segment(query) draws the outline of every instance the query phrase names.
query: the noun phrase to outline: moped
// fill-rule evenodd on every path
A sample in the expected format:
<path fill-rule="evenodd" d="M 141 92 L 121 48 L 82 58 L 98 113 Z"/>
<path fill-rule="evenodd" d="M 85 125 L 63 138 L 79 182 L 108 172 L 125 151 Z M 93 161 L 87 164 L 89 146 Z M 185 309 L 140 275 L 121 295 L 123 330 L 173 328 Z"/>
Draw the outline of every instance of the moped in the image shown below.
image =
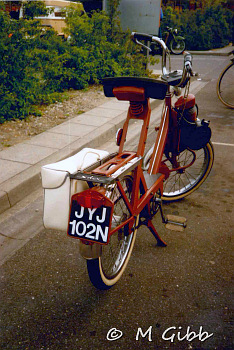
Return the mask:
<path fill-rule="evenodd" d="M 154 216 L 159 212 L 163 223 L 170 229 L 183 230 L 186 225 L 186 218 L 163 214 L 162 202 L 181 199 L 193 192 L 205 181 L 212 167 L 214 157 L 209 123 L 197 118 L 198 109 L 195 102 L 195 96 L 189 93 L 190 78 L 193 74 L 192 69 L 192 57 L 188 52 L 184 57 L 183 70 L 168 72 L 166 68 L 166 58 L 169 53 L 166 45 L 160 38 L 146 34 L 133 32 L 131 36 L 133 41 L 145 48 L 144 42 L 157 42 L 162 48 L 162 75 L 159 80 L 146 77 L 112 77 L 103 79 L 104 96 L 129 102 L 129 107 L 123 127 L 116 132 L 116 144 L 120 147 L 115 154 L 100 149 L 85 148 L 69 158 L 42 167 L 42 183 L 44 190 L 44 224 L 46 228 L 67 232 L 68 236 L 77 240 L 81 256 L 86 260 L 89 279 L 97 289 L 109 289 L 120 279 L 129 261 L 135 241 L 137 230 L 143 225 L 148 228 L 157 241 L 158 246 L 165 247 L 166 243 L 159 235 L 153 223 Z M 160 124 L 156 129 L 155 141 L 147 153 L 145 153 L 151 113 L 150 99 L 163 100 Z M 139 121 L 139 136 L 137 150 L 126 150 L 126 142 L 129 125 L 133 121 Z M 172 99 L 176 87 L 184 88 L 184 94 L 173 104 Z M 147 255 L 141 259 L 151 259 Z"/>
<path fill-rule="evenodd" d="M 163 33 L 164 41 L 165 43 L 172 53 L 178 55 L 183 53 L 185 49 L 185 38 L 181 36 L 177 35 L 178 32 L 176 28 L 174 29 L 167 26 L 167 28 L 166 26 L 167 31 Z M 150 47 L 151 51 L 151 55 L 155 55 L 161 53 L 161 47 L 155 42 L 151 42 Z"/>

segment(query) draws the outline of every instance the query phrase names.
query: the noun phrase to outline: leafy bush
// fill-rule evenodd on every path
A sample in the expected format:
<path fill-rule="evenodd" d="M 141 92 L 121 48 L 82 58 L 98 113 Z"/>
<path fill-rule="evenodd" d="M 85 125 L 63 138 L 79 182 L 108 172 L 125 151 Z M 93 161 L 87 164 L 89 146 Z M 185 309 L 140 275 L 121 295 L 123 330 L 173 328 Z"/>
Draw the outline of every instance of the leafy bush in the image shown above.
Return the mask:
<path fill-rule="evenodd" d="M 81 15 L 80 10 L 72 8 L 68 11 L 67 19 L 69 40 L 63 41 L 53 29 L 42 27 L 39 21 L 28 19 L 33 16 L 31 12 L 32 8 L 29 5 L 27 19 L 12 21 L 4 11 L 0 10 L 0 123 L 10 119 L 19 118 L 25 118 L 28 114 L 34 112 L 34 104 L 48 103 L 52 102 L 54 94 L 68 88 L 81 89 L 86 87 L 90 84 L 97 83 L 105 76 L 127 75 L 146 75 L 147 73 L 144 68 L 146 59 L 136 54 L 137 46 L 130 41 L 130 33 L 123 33 L 120 29 L 119 23 L 114 16 L 110 17 L 105 12 L 93 12 L 91 17 L 85 14 Z M 117 4 L 119 0 L 114 0 Z"/>
<path fill-rule="evenodd" d="M 167 25 L 178 29 L 179 34 L 184 36 L 186 40 L 186 48 L 189 50 L 205 50 L 217 48 L 227 45 L 232 39 L 232 32 L 233 28 L 232 19 L 233 13 L 220 5 L 214 5 L 212 6 L 208 6 L 203 9 L 198 9 L 194 11 L 184 10 L 183 13 L 168 7 L 164 10 L 164 17 L 162 21 L 162 30 L 165 30 Z"/>
<path fill-rule="evenodd" d="M 75 47 L 82 50 L 88 57 L 88 61 L 85 67 L 89 78 L 88 83 L 94 83 L 99 82 L 104 76 L 129 75 L 139 75 L 146 74 L 142 65 L 145 63 L 145 58 L 140 58 L 136 54 L 136 45 L 132 44 L 130 37 L 130 33 L 123 33 L 120 28 L 117 21 L 112 21 L 105 12 L 93 12 L 91 17 L 85 14 L 82 16 L 77 15 L 76 10 L 72 9 L 68 14 L 67 20 L 70 36 L 70 42 L 71 48 Z"/>
<path fill-rule="evenodd" d="M 42 1 L 38 1 L 32 0 L 24 3 L 23 6 L 24 18 L 29 19 L 33 19 L 34 17 L 43 16 L 47 15 L 49 13 L 49 9 L 47 9 L 45 3 Z"/>
<path fill-rule="evenodd" d="M 18 21 L 12 21 L 5 12 L 0 10 L 0 123 L 13 118 L 23 118 L 33 111 L 33 105 L 42 103 L 49 100 L 49 94 L 57 90 L 57 88 L 51 88 L 51 71 L 53 71 L 53 76 L 57 76 L 62 71 L 62 64 L 58 57 L 63 56 L 63 50 L 61 50 L 62 43 L 53 30 L 43 30 L 38 21 L 22 19 Z"/>

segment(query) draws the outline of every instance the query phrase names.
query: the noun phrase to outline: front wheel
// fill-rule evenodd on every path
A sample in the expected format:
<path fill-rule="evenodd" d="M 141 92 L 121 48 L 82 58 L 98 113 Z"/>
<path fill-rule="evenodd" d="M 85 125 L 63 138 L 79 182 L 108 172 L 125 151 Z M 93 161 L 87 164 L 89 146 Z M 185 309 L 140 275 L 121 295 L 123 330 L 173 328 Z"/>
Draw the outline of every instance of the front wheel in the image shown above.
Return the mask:
<path fill-rule="evenodd" d="M 223 104 L 228 107 L 234 109 L 234 83 L 233 85 L 234 79 L 234 62 L 231 62 L 222 72 L 218 80 L 217 87 L 217 91 L 218 97 Z"/>
<path fill-rule="evenodd" d="M 210 172 L 213 165 L 214 157 L 214 152 L 213 147 L 210 141 L 206 146 L 199 150 L 194 151 L 196 156 L 195 161 L 192 165 L 186 168 L 182 171 L 174 171 L 171 163 L 168 159 L 165 163 L 171 171 L 169 177 L 165 181 L 163 187 L 163 194 L 162 199 L 165 201 L 173 201 L 181 199 L 189 195 L 194 191 L 199 188 L 208 176 Z M 177 156 L 177 161 L 181 168 L 188 165 L 192 162 L 194 155 L 189 149 L 186 149 Z M 144 162 L 144 166 L 146 170 L 149 165 L 153 149 L 151 148 L 145 157 Z M 163 158 L 162 161 L 165 159 L 167 158 Z"/>
<path fill-rule="evenodd" d="M 183 39 L 179 37 L 175 37 L 171 40 L 170 45 L 170 49 L 172 53 L 177 55 L 182 54 L 185 48 L 185 43 L 184 39 Z"/>
<path fill-rule="evenodd" d="M 87 267 L 90 280 L 95 287 L 102 290 L 108 289 L 114 285 L 121 277 L 127 265 L 134 245 L 137 229 L 136 230 L 137 219 L 131 233 L 129 235 L 129 228 L 127 224 L 121 229 L 112 235 L 108 244 L 109 245 L 102 246 L 102 254 L 98 259 L 87 260 Z M 116 227 L 128 219 L 130 215 L 124 200 L 116 183 L 111 191 L 109 198 L 114 202 L 114 209 L 112 221 L 112 228 Z M 125 176 L 121 181 L 121 185 L 129 201 L 131 200 L 133 183 L 133 179 L 129 176 Z"/>

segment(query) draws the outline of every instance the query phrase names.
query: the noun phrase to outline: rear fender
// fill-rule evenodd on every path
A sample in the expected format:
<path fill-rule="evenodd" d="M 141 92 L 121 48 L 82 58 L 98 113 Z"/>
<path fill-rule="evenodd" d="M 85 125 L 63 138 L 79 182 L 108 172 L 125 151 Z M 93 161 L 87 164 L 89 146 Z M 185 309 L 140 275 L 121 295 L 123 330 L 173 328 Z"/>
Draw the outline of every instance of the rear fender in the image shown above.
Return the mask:
<path fill-rule="evenodd" d="M 83 242 L 79 241 L 79 251 L 81 255 L 83 258 L 88 260 L 92 259 L 96 259 L 100 257 L 102 253 L 102 246 L 99 244 L 93 243 L 95 244 L 84 244 Z"/>

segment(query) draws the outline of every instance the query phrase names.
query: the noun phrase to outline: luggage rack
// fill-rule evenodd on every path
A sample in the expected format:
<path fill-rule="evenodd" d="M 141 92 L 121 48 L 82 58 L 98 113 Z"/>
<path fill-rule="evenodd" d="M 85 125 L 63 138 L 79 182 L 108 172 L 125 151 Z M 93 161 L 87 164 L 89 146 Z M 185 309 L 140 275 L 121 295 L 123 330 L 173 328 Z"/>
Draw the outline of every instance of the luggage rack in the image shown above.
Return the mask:
<path fill-rule="evenodd" d="M 113 166 L 112 173 L 109 175 L 105 175 L 105 171 L 103 171 L 103 174 L 95 173 L 91 173 L 93 172 L 87 173 L 88 169 L 85 170 L 85 172 L 81 171 L 76 172 L 78 173 L 72 174 L 68 175 L 72 179 L 84 181 L 106 185 L 110 185 L 117 181 L 121 179 L 128 173 L 135 169 L 139 164 L 142 158 L 143 157 L 135 157 L 133 158 L 127 162 L 125 162 L 122 166 Z M 110 154 L 108 161 L 106 158 L 106 162 L 107 162 L 111 159 L 112 159 Z M 94 164 L 92 167 L 92 171 L 94 171 Z M 98 165 L 101 163 L 97 161 Z M 117 167 L 117 171 L 115 168 Z M 105 164 L 105 162 L 102 163 Z"/>
<path fill-rule="evenodd" d="M 84 172 L 80 172 L 80 171 L 75 174 L 72 174 L 68 176 L 72 179 L 84 181 L 88 182 L 104 184 L 104 185 L 108 185 L 112 184 L 115 180 L 114 178 L 106 176 L 103 176 L 95 174 L 89 174 Z"/>

